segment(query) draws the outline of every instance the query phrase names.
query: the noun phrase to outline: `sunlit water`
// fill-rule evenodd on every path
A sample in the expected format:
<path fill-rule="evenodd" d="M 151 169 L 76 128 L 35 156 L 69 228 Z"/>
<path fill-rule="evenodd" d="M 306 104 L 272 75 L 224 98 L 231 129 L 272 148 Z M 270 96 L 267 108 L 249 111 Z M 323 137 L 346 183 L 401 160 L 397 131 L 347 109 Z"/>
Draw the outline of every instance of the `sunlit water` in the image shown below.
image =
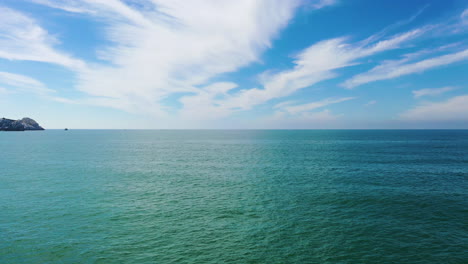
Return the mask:
<path fill-rule="evenodd" d="M 379 131 L 361 130 L 339 131 L 201 131 L 50 130 L 41 132 L 0 132 L 0 263 L 304 263 L 468 263 L 468 131 Z"/>

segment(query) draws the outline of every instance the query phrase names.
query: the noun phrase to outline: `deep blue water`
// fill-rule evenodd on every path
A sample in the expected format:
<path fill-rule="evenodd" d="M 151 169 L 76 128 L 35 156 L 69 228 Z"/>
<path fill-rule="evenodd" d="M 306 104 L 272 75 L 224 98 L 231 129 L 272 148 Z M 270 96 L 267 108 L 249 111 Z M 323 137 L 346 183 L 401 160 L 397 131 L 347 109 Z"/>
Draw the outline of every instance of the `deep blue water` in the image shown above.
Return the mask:
<path fill-rule="evenodd" d="M 0 132 L 0 263 L 290 263 L 468 263 L 468 130 L 238 130 L 141 130 L 49 130 L 40 132 Z"/>

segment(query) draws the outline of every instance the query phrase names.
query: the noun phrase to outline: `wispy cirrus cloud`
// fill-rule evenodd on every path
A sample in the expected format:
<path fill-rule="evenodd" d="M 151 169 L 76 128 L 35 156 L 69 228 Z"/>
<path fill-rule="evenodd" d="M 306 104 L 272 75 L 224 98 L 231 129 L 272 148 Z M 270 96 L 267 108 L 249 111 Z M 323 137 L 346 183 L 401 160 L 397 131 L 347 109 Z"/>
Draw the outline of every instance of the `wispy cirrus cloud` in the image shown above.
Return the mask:
<path fill-rule="evenodd" d="M 45 30 L 33 19 L 15 10 L 0 6 L 0 58 L 11 60 L 19 60 L 43 62 L 57 64 L 76 70 L 84 68 L 84 63 L 80 60 L 76 59 L 69 55 L 54 48 L 54 45 L 58 43 L 58 40 L 52 36 Z"/>
<path fill-rule="evenodd" d="M 210 84 L 209 80 L 220 74 L 234 71 L 258 60 L 259 54 L 271 45 L 272 38 L 288 23 L 294 11 L 301 3 L 300 1 L 228 1 L 222 4 L 214 4 L 208 1 L 190 1 L 164 0 L 140 1 L 138 6 L 116 0 L 97 1 L 83 0 L 64 1 L 32 0 L 37 3 L 71 12 L 77 12 L 103 19 L 107 25 L 108 38 L 115 44 L 100 51 L 101 57 L 108 60 L 111 65 L 99 64 L 80 68 L 77 72 L 79 81 L 76 88 L 92 97 L 97 97 L 90 101 L 130 111 L 148 111 L 145 109 L 159 109 L 154 111 L 164 116 L 163 99 L 174 93 L 193 93 L 180 99 L 184 106 L 180 111 L 182 116 L 193 114 L 193 109 L 198 108 L 200 114 L 206 112 L 208 116 L 215 112 L 217 116 L 227 115 L 238 110 L 246 110 L 273 99 L 288 96 L 296 91 L 336 76 L 334 70 L 358 63 L 359 59 L 389 50 L 398 48 L 403 44 L 423 34 L 427 29 L 421 28 L 387 38 L 379 35 L 358 43 L 348 43 L 346 38 L 338 38 L 319 42 L 305 49 L 295 57 L 294 68 L 276 73 L 264 73 L 261 82 L 262 88 L 245 89 L 235 93 L 223 94 L 219 100 L 217 93 L 205 88 L 215 84 Z M 312 2 L 317 8 L 335 4 L 336 1 L 323 0 Z M 21 23 L 37 27 L 33 22 L 25 20 Z"/>
<path fill-rule="evenodd" d="M 377 104 L 377 100 L 372 100 L 363 105 L 365 106 L 368 107 L 366 106 L 371 106 Z"/>
<path fill-rule="evenodd" d="M 316 9 L 324 8 L 324 7 L 336 5 L 339 1 L 337 0 L 316 0 L 311 3 L 311 6 Z"/>
<path fill-rule="evenodd" d="M 448 86 L 449 87 L 435 88 L 429 88 L 416 90 L 412 91 L 413 94 L 415 98 L 417 98 L 425 96 L 436 96 L 456 89 L 456 87 L 452 87 Z"/>
<path fill-rule="evenodd" d="M 369 71 L 365 73 L 359 74 L 347 80 L 341 85 L 350 90 L 358 86 L 377 81 L 386 80 L 416 73 L 420 73 L 435 68 L 440 67 L 468 59 L 468 49 L 444 55 L 422 60 L 415 62 L 407 62 L 410 60 L 408 56 L 399 60 L 395 60 L 385 61 L 379 65 L 373 68 Z"/>
<path fill-rule="evenodd" d="M 12 92 L 7 89 L 3 87 L 0 87 L 0 95 L 10 94 Z"/>
<path fill-rule="evenodd" d="M 293 105 L 289 104 L 285 105 L 276 105 L 275 109 L 276 108 L 279 108 L 280 111 L 283 111 L 293 115 L 304 112 L 309 112 L 309 111 L 325 107 L 330 105 L 339 103 L 355 99 L 355 97 L 345 97 L 343 98 L 327 98 L 323 100 L 309 103 L 305 104 Z"/>
<path fill-rule="evenodd" d="M 116 0 L 96 1 L 49 1 L 35 0 L 50 7 L 79 12 L 100 18 L 106 23 L 107 38 L 114 44 L 99 51 L 102 58 L 108 60 L 109 64 L 96 64 L 78 72 L 79 80 L 76 88 L 90 96 L 107 98 L 104 104 L 139 112 L 143 109 L 159 109 L 158 113 L 163 114 L 165 105 L 161 102 L 171 94 L 189 92 L 204 96 L 208 92 L 202 88 L 210 85 L 210 79 L 220 74 L 235 71 L 251 63 L 259 61 L 259 55 L 267 48 L 271 46 L 271 41 L 282 28 L 286 25 L 301 2 L 297 0 L 287 1 L 274 0 L 270 1 L 196 1 L 166 0 L 140 1 L 138 6 L 133 4 Z"/>
<path fill-rule="evenodd" d="M 464 10 L 460 16 L 460 20 L 461 19 L 463 23 L 468 23 L 468 8 Z"/>
<path fill-rule="evenodd" d="M 0 84 L 2 84 L 11 87 L 8 91 L 12 92 L 13 91 L 29 92 L 43 95 L 48 93 L 55 92 L 55 91 L 48 88 L 41 82 L 33 78 L 23 75 L 6 72 L 0 72 Z M 6 92 L 7 89 L 3 88 Z"/>
<path fill-rule="evenodd" d="M 340 85 L 346 88 L 351 89 L 372 82 L 392 79 L 412 74 L 425 72 L 425 71 L 459 62 L 467 59 L 468 49 L 458 49 L 459 46 L 467 46 L 463 41 L 456 43 L 448 44 L 435 48 L 425 48 L 413 53 L 403 55 L 402 59 L 392 60 L 387 60 L 383 61 L 378 65 L 366 72 L 353 76 Z M 468 24 L 464 23 L 467 11 L 465 10 L 455 21 L 439 24 L 428 25 L 424 27 L 424 33 L 429 33 L 428 37 L 432 38 L 459 34 L 465 32 Z M 422 9 L 414 16 L 403 23 L 413 21 L 427 6 Z M 441 55 L 439 53 L 452 49 L 452 53 Z M 427 59 L 419 59 L 425 55 Z M 374 36 L 368 39 L 373 40 Z M 420 36 L 426 35 L 422 33 Z M 378 36 L 379 34 L 374 35 Z"/>
<path fill-rule="evenodd" d="M 29 0 L 29 1 L 34 3 L 44 5 L 53 8 L 61 9 L 68 12 L 77 13 L 92 13 L 90 14 L 96 13 L 96 10 L 90 9 L 89 8 L 83 1 L 75 0 L 62 1 L 60 0 Z"/>
<path fill-rule="evenodd" d="M 286 127 L 304 129 L 308 128 L 327 127 L 337 127 L 336 122 L 344 115 L 339 113 L 334 113 L 326 107 L 355 99 L 355 97 L 343 97 L 341 98 L 328 98 L 313 102 L 302 104 L 298 104 L 293 101 L 287 101 L 277 104 L 273 107 L 275 110 L 274 114 L 270 117 L 265 119 L 263 126 L 271 128 Z"/>
<path fill-rule="evenodd" d="M 150 114 L 162 119 L 193 120 L 222 119 L 239 111 L 249 110 L 273 100 L 287 100 L 293 94 L 323 81 L 338 77 L 339 69 L 365 63 L 375 55 L 392 50 L 408 47 L 412 41 L 424 36 L 433 29 L 432 25 L 390 35 L 395 29 L 413 22 L 427 7 L 420 9 L 415 15 L 361 41 L 352 41 L 352 37 L 341 37 L 319 41 L 298 52 L 292 58 L 292 66 L 279 71 L 269 69 L 260 75 L 258 85 L 253 87 L 241 87 L 234 81 L 223 80 L 224 73 L 235 72 L 244 67 L 261 61 L 261 54 L 272 46 L 273 41 L 292 19 L 297 8 L 307 5 L 317 9 L 337 4 L 335 0 L 300 1 L 266 0 L 215 1 L 153 0 L 28 0 L 35 3 L 74 14 L 102 24 L 108 43 L 95 51 L 101 62 L 87 63 L 57 49 L 58 40 L 41 27 L 38 22 L 24 14 L 7 8 L 6 16 L 0 18 L 0 57 L 12 60 L 30 60 L 58 64 L 75 72 L 77 79 L 74 88 L 84 93 L 83 98 L 48 97 L 53 100 L 65 103 L 89 104 L 115 108 L 131 112 Z M 394 78 L 424 71 L 464 60 L 468 54 L 467 50 L 421 59 L 420 54 L 428 52 L 423 49 L 402 59 L 383 61 L 377 67 L 348 79 L 343 85 L 347 88 L 353 88 L 367 83 Z M 299 120 L 335 120 L 338 116 L 326 109 L 320 112 L 314 110 L 353 99 L 339 96 L 305 104 L 288 101 L 277 104 L 273 111 L 276 115 L 297 116 Z M 177 102 L 172 105 L 166 101 Z"/>
<path fill-rule="evenodd" d="M 419 36 L 425 32 L 426 28 L 419 28 L 414 30 L 371 42 L 364 42 L 348 43 L 346 38 L 338 38 L 322 41 L 312 45 L 305 49 L 295 56 L 294 67 L 286 70 L 274 73 L 263 73 L 261 80 L 262 88 L 255 88 L 243 90 L 216 102 L 224 112 L 230 109 L 234 109 L 247 110 L 276 98 L 286 97 L 304 88 L 309 87 L 322 81 L 334 78 L 338 75 L 335 70 L 350 66 L 359 63 L 359 59 L 367 57 L 386 51 L 399 48 L 405 43 Z"/>
<path fill-rule="evenodd" d="M 468 95 L 459 95 L 461 96 L 456 96 L 444 101 L 438 102 L 425 102 L 401 114 L 400 116 L 401 120 L 412 121 L 468 121 Z"/>

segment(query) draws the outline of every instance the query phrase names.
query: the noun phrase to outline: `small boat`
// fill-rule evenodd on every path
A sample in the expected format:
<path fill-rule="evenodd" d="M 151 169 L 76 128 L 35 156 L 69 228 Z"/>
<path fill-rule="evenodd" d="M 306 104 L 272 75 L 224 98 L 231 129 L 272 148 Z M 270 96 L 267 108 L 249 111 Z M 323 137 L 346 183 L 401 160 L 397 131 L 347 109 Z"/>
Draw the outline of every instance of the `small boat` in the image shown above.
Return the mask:
<path fill-rule="evenodd" d="M 63 129 L 66 131 L 68 131 L 68 128 Z"/>

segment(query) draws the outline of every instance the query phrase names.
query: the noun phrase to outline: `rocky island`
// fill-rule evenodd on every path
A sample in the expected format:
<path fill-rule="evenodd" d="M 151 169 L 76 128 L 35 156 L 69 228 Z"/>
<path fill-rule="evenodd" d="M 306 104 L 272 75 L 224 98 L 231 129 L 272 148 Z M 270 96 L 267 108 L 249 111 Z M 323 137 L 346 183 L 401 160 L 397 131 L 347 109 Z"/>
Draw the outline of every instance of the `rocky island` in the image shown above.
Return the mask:
<path fill-rule="evenodd" d="M 0 131 L 18 131 L 39 130 L 44 130 L 44 128 L 39 125 L 36 121 L 30 118 L 24 118 L 20 120 L 14 120 L 5 118 L 1 118 L 0 121 Z"/>

